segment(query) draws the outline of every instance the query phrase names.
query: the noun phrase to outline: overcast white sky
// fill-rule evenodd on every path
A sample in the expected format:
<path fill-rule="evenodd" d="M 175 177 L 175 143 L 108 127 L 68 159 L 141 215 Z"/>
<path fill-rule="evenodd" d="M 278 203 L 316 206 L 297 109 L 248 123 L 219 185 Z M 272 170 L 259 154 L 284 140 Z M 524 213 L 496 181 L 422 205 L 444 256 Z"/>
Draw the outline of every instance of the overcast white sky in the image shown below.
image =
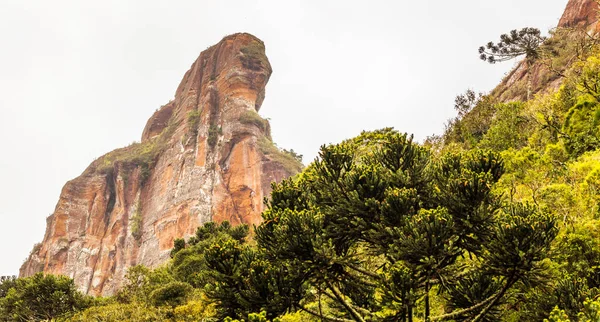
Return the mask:
<path fill-rule="evenodd" d="M 312 160 L 321 144 L 338 142 L 367 130 L 391 126 L 401 131 L 412 133 L 420 140 L 433 133 L 440 133 L 446 120 L 453 115 L 453 98 L 465 90 L 490 91 L 512 66 L 512 62 L 492 66 L 478 60 L 477 47 L 512 29 L 529 26 L 547 30 L 556 25 L 568 0 L 512 0 L 492 1 L 474 0 L 304 1 L 260 0 L 166 1 L 62 1 L 0 0 L 0 275 L 14 275 L 34 244 L 43 239 L 46 217 L 53 211 L 64 183 L 80 174 L 94 158 L 139 139 L 146 121 L 153 112 L 172 98 L 182 76 L 202 50 L 216 43 L 225 35 L 242 31 L 251 33 L 263 40 L 274 71 L 267 88 L 267 95 L 260 114 L 271 119 L 274 141 L 280 146 L 298 151 L 305 156 L 305 163 Z"/>

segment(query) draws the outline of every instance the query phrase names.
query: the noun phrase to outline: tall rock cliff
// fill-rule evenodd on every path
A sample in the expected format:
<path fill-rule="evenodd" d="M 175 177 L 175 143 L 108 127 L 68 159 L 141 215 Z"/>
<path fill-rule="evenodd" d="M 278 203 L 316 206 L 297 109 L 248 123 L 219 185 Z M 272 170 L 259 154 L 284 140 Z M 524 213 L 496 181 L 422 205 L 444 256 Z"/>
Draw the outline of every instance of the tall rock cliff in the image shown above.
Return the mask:
<path fill-rule="evenodd" d="M 47 227 L 43 241 L 34 248 L 20 271 L 20 276 L 28 276 L 40 271 L 70 276 L 81 290 L 89 294 L 114 294 L 121 284 L 128 267 L 139 264 L 155 267 L 167 260 L 175 238 L 192 235 L 198 226 L 209 221 L 256 224 L 260 221 L 264 197 L 270 193 L 270 182 L 281 180 L 299 171 L 302 165 L 294 157 L 279 150 L 271 143 L 269 123 L 257 114 L 265 95 L 265 86 L 272 72 L 262 41 L 249 34 L 234 34 L 202 52 L 185 75 L 175 94 L 175 99 L 157 110 L 148 121 L 143 133 L 141 142 L 109 153 L 93 162 L 81 175 L 64 186 L 54 213 L 47 218 Z"/>

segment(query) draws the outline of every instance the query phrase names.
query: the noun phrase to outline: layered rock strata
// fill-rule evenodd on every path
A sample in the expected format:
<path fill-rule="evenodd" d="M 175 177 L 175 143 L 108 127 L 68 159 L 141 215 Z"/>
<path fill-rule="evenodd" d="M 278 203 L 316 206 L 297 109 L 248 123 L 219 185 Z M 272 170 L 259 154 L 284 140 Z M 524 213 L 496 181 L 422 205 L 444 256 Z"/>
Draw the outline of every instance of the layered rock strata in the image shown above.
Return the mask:
<path fill-rule="evenodd" d="M 155 267 L 168 260 L 174 239 L 192 235 L 200 224 L 210 221 L 255 224 L 260 223 L 264 197 L 269 195 L 271 182 L 281 180 L 299 171 L 302 165 L 294 158 L 276 148 L 270 140 L 269 123 L 257 114 L 265 95 L 265 87 L 272 71 L 262 41 L 249 34 L 234 34 L 202 52 L 183 78 L 173 100 L 156 111 L 148 121 L 143 133 L 141 142 L 109 153 L 93 162 L 82 175 L 70 181 L 64 186 L 54 213 L 47 218 L 47 227 L 43 241 L 36 246 L 20 270 L 20 276 L 28 276 L 40 271 L 70 276 L 83 292 L 94 295 L 113 295 L 123 282 L 127 268 L 139 264 Z"/>

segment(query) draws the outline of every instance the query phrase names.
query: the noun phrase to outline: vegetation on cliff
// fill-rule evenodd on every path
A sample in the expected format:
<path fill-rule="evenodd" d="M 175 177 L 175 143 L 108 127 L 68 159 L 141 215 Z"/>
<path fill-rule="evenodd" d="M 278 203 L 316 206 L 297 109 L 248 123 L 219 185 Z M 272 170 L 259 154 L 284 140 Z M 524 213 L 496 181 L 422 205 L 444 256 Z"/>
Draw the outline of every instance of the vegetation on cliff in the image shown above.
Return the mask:
<path fill-rule="evenodd" d="M 458 116 L 450 121 L 443 135 L 431 137 L 423 144 L 414 143 L 411 136 L 389 129 L 367 132 L 341 143 L 321 147 L 319 157 L 300 174 L 274 185 L 261 224 L 255 227 L 210 223 L 198 228 L 194 237 L 175 240 L 170 261 L 154 271 L 140 265 L 128 270 L 126 285 L 113 297 L 95 300 L 77 293 L 68 278 L 38 275 L 24 279 L 3 279 L 0 284 L 0 321 L 53 319 L 77 321 L 462 321 L 598 321 L 600 312 L 600 49 L 595 38 L 580 37 L 579 31 L 557 30 L 551 38 L 537 45 L 548 54 L 529 57 L 527 84 L 537 94 L 529 99 L 524 87 L 514 91 L 511 101 L 505 99 L 509 90 L 497 90 L 486 96 L 469 91 L 455 99 Z M 291 167 L 301 158 L 292 151 L 281 151 L 265 138 L 258 144 L 263 153 Z M 242 115 L 240 122 L 259 125 L 264 124 L 255 114 Z M 561 79 L 561 87 L 540 91 L 551 79 Z M 130 159 L 116 155 L 113 163 Z M 522 87 L 523 79 L 512 84 Z"/>

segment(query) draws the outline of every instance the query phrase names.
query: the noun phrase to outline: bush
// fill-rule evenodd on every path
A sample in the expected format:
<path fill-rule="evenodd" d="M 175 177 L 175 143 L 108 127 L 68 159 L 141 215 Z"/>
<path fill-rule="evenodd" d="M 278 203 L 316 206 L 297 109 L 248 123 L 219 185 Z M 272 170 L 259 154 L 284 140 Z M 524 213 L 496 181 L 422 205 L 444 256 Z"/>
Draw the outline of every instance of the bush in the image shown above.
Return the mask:
<path fill-rule="evenodd" d="M 164 286 L 160 287 L 155 290 L 150 294 L 150 298 L 152 302 L 155 306 L 169 306 L 173 307 L 184 304 L 191 293 L 193 289 L 192 286 L 187 283 L 174 281 L 169 283 Z"/>
<path fill-rule="evenodd" d="M 263 42 L 253 41 L 246 46 L 240 49 L 241 54 L 240 59 L 244 68 L 247 68 L 251 70 L 259 70 L 263 67 L 269 66 L 268 60 L 265 54 L 265 48 Z"/>
<path fill-rule="evenodd" d="M 197 129 L 200 119 L 200 112 L 197 110 L 192 111 L 188 112 L 187 117 L 187 121 L 188 129 L 191 131 L 197 131 Z"/>
<path fill-rule="evenodd" d="M 239 121 L 243 124 L 254 125 L 256 126 L 264 132 L 267 132 L 269 128 L 269 124 L 268 120 L 262 118 L 258 113 L 253 110 L 245 110 L 240 117 Z"/>
<path fill-rule="evenodd" d="M 189 300 L 186 304 L 179 306 L 174 309 L 174 317 L 176 321 L 181 322 L 188 322 L 204 321 L 208 318 L 214 317 L 216 312 L 213 303 L 209 303 L 205 297 L 200 298 L 202 299 L 196 300 Z"/>
<path fill-rule="evenodd" d="M 69 321 L 85 322 L 90 321 L 120 321 L 143 322 L 168 321 L 169 310 L 165 308 L 158 308 L 138 303 L 132 303 L 128 304 L 114 304 L 103 306 L 95 306 L 88 309 L 73 316 Z"/>
<path fill-rule="evenodd" d="M 140 240 L 142 236 L 142 205 L 140 200 L 137 201 L 134 213 L 131 219 L 131 233 L 134 238 L 136 241 L 140 241 Z"/>
<path fill-rule="evenodd" d="M 489 129 L 483 137 L 479 145 L 480 147 L 492 149 L 496 151 L 502 151 L 511 148 L 517 149 L 527 145 L 530 132 L 529 130 L 530 126 L 526 119 L 522 114 L 525 105 L 521 103 L 509 103 L 507 104 L 500 104 L 496 105 L 496 110 L 494 118 Z"/>
<path fill-rule="evenodd" d="M 7 294 L 10 289 L 15 287 L 17 279 L 16 276 L 1 276 L 0 279 L 0 298 L 4 298 Z"/>
<path fill-rule="evenodd" d="M 174 279 L 167 267 L 161 267 L 151 270 L 142 265 L 130 267 L 125 277 L 126 281 L 124 286 L 119 291 L 115 297 L 118 302 L 125 303 L 132 303 L 136 302 L 143 303 L 150 305 L 153 301 L 152 295 L 153 291 L 160 288 L 169 283 L 174 281 Z"/>
<path fill-rule="evenodd" d="M 3 297 L 0 298 L 0 320 L 5 321 L 34 321 L 54 319 L 86 308 L 91 305 L 91 299 L 77 291 L 73 280 L 64 276 L 45 275 L 42 273 L 38 273 L 33 276 L 14 280 L 8 280 L 1 284 L 10 283 L 10 287 Z"/>
<path fill-rule="evenodd" d="M 207 141 L 210 147 L 214 147 L 216 144 L 218 140 L 218 136 L 222 134 L 222 128 L 215 125 L 210 125 L 209 129 L 208 130 L 208 136 Z"/>
<path fill-rule="evenodd" d="M 294 153 L 292 155 L 290 152 L 286 153 L 275 146 L 273 142 L 269 140 L 265 137 L 261 137 L 258 141 L 258 146 L 261 152 L 276 162 L 280 163 L 289 173 L 293 175 L 302 171 L 303 165 L 299 160 L 303 157 Z"/>
<path fill-rule="evenodd" d="M 141 143 L 135 142 L 124 148 L 121 148 L 108 153 L 93 162 L 91 166 L 85 172 L 93 171 L 104 174 L 115 173 L 116 168 L 121 169 L 125 182 L 129 175 L 128 172 L 136 168 L 140 168 L 140 174 L 141 184 L 144 184 L 149 177 L 155 162 L 158 157 L 167 147 L 169 141 L 177 127 L 178 123 L 174 122 L 170 122 L 168 126 L 157 136 L 147 141 Z"/>
<path fill-rule="evenodd" d="M 563 128 L 566 135 L 565 146 L 570 155 L 576 157 L 588 151 L 593 151 L 600 147 L 600 105 L 595 101 L 585 100 L 575 105 L 567 114 Z"/>

